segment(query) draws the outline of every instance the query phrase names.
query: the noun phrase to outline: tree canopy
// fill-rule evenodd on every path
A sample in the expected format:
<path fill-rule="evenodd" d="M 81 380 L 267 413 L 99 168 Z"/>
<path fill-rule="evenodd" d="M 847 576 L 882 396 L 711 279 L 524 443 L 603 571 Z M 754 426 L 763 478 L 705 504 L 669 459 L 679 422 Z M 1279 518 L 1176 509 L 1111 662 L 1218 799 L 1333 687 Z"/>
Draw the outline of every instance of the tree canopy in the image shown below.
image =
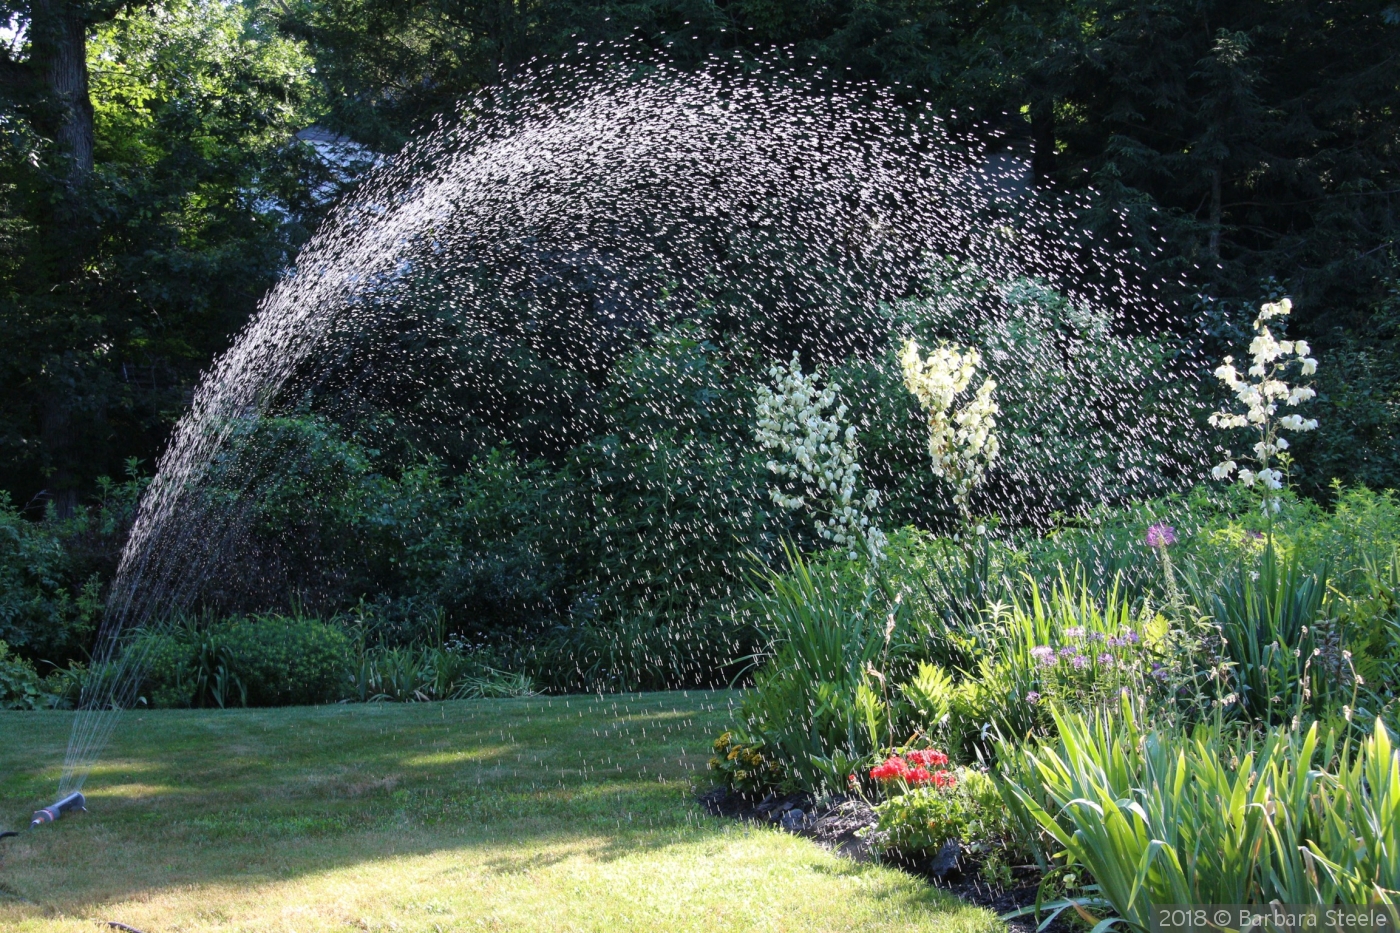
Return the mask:
<path fill-rule="evenodd" d="M 1386 0 L 436 0 L 0 0 L 0 22 L 10 22 L 0 53 L 0 484 L 21 503 L 51 501 L 65 510 L 130 456 L 153 459 L 203 368 L 225 347 L 331 202 L 334 171 L 295 135 L 315 124 L 386 154 L 473 94 L 545 59 L 608 55 L 607 43 L 631 42 L 695 65 L 714 55 L 772 59 L 886 87 L 908 106 L 933 111 L 964 133 L 990 133 L 1027 158 L 1048 198 L 1095 192 L 1087 219 L 1105 230 L 1124 219 L 1149 242 L 1166 242 L 1152 258 L 1164 282 L 1184 282 L 1192 311 L 1221 339 L 1238 339 L 1238 320 L 1260 300 L 1290 294 L 1298 307 L 1296 336 L 1308 336 L 1327 357 L 1319 412 L 1334 428 L 1299 451 L 1304 481 L 1329 476 L 1394 486 L 1400 477 L 1400 358 L 1396 196 L 1400 153 L 1400 8 Z"/>

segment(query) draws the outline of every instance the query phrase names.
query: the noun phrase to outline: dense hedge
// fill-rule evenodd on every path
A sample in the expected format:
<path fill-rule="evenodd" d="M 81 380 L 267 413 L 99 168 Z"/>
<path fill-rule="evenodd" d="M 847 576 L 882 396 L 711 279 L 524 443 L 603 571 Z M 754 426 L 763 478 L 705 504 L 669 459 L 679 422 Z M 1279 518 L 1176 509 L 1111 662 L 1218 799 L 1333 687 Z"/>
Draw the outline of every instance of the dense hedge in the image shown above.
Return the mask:
<path fill-rule="evenodd" d="M 205 627 L 179 626 L 170 632 L 142 632 L 132 649 L 145 659 L 142 693 L 152 705 L 165 707 L 198 705 L 261 706 L 306 705 L 337 701 L 349 695 L 351 641 L 340 627 L 318 620 L 277 616 L 263 616 L 228 620 Z"/>

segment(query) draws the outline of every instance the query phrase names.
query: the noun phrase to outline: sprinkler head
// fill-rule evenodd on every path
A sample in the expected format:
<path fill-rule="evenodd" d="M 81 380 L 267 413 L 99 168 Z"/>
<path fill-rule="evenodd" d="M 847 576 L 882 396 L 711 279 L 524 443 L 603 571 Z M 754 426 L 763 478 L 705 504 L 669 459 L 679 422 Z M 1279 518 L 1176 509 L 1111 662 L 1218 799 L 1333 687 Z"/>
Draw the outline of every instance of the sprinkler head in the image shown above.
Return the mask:
<path fill-rule="evenodd" d="M 86 812 L 84 795 L 80 792 L 75 792 L 45 808 L 35 811 L 30 826 L 31 830 L 42 824 L 56 821 L 64 815 L 70 812 Z"/>

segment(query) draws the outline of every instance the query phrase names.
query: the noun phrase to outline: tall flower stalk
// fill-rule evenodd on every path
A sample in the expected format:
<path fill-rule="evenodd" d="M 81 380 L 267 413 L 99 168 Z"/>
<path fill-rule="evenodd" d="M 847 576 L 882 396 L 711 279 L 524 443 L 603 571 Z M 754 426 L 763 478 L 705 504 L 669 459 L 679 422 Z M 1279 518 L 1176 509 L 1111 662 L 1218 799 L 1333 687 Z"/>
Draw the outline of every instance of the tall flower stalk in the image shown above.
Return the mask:
<path fill-rule="evenodd" d="M 1226 356 L 1214 374 L 1234 393 L 1237 407 L 1228 407 L 1209 416 L 1210 425 L 1222 429 L 1244 429 L 1257 439 L 1252 446 L 1252 456 L 1242 455 L 1236 460 L 1230 449 L 1225 451 L 1225 459 L 1211 470 L 1215 480 L 1233 480 L 1261 490 L 1263 511 L 1271 518 L 1279 509 L 1278 491 L 1283 488 L 1284 474 L 1274 464 L 1287 466 L 1289 442 L 1282 432 L 1306 432 L 1316 429 L 1318 422 L 1295 413 L 1281 414 L 1283 407 L 1295 407 L 1312 400 L 1317 395 L 1311 385 L 1290 385 L 1287 380 L 1295 373 L 1299 378 L 1314 375 L 1318 365 L 1305 341 L 1276 340 L 1268 325 L 1269 320 L 1285 318 L 1292 310 L 1291 299 L 1263 304 L 1254 322 L 1255 335 L 1249 347 L 1252 363 L 1244 377 L 1236 370 L 1233 357 Z"/>
<path fill-rule="evenodd" d="M 1176 617 L 1180 617 L 1184 608 L 1184 601 L 1177 583 L 1169 548 L 1178 541 L 1174 527 L 1160 521 L 1148 527 L 1145 538 L 1147 546 L 1156 552 L 1162 565 L 1169 606 Z"/>
<path fill-rule="evenodd" d="M 758 388 L 755 438 L 768 454 L 767 470 L 800 486 L 801 494 L 794 495 L 779 485 L 770 486 L 769 497 L 778 507 L 795 512 L 809 507 L 816 514 L 815 529 L 819 537 L 845 550 L 853 560 L 862 552 L 873 561 L 881 560 L 887 539 L 873 519 L 880 500 L 877 490 L 860 490 L 857 433 L 855 427 L 845 423 L 848 407 L 839 402 L 839 386 L 833 382 L 819 388 L 820 373 L 805 374 L 795 352 L 787 366 L 775 365 L 770 369 L 771 384 Z"/>
<path fill-rule="evenodd" d="M 968 524 L 971 520 L 970 497 L 973 490 L 984 481 L 988 469 L 998 458 L 1000 447 L 996 430 L 996 416 L 1001 412 L 994 398 L 997 383 L 988 376 L 963 407 L 955 408 L 958 397 L 969 389 L 981 363 L 980 353 L 975 349 L 964 349 L 955 344 L 941 344 L 924 357 L 916 340 L 910 338 L 904 345 L 900 359 L 905 384 L 927 414 L 929 429 L 929 449 L 935 475 L 947 480 L 953 488 L 953 500 Z"/>

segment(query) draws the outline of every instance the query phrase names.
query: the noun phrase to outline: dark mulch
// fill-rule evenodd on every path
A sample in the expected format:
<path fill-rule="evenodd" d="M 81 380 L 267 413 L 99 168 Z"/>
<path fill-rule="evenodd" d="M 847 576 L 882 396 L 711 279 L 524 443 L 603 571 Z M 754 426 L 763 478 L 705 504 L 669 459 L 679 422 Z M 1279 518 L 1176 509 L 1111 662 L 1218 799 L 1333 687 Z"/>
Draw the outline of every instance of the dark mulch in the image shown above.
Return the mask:
<path fill-rule="evenodd" d="M 871 840 L 858 832 L 876 823 L 876 816 L 868 803 L 858 798 L 838 796 L 817 801 L 810 794 L 772 795 L 757 799 L 719 788 L 699 795 L 698 800 L 712 815 L 775 826 L 812 840 L 835 853 L 862 862 L 876 859 Z M 1040 879 L 1039 871 L 1032 865 L 1012 869 L 1012 883 L 1007 886 L 990 885 L 978 874 L 979 863 L 952 844 L 932 859 L 885 859 L 886 863 L 908 871 L 969 902 L 987 908 L 1000 915 L 1034 904 Z M 1036 923 L 1033 915 L 1006 921 L 1010 933 L 1035 933 Z M 1061 916 L 1044 933 L 1069 933 L 1070 924 Z"/>

